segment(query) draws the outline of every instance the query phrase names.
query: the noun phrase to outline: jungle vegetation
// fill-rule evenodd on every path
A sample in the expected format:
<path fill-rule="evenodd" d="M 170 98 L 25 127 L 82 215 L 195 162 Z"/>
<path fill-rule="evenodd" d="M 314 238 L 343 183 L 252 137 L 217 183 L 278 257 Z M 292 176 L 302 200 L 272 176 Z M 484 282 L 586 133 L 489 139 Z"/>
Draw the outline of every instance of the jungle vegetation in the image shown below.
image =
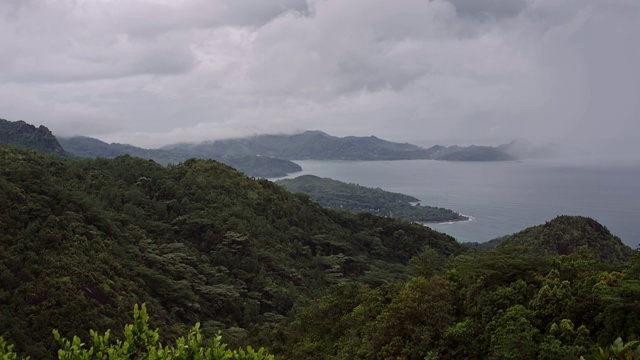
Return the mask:
<path fill-rule="evenodd" d="M 354 213 L 367 212 L 382 216 L 387 216 L 415 222 L 430 222 L 463 221 L 469 220 L 465 216 L 448 209 L 421 205 L 420 199 L 404 194 L 390 192 L 377 188 L 370 188 L 354 184 L 350 184 L 328 178 L 322 178 L 311 175 L 304 175 L 296 178 L 279 180 L 275 182 L 292 192 L 304 193 L 310 196 L 321 205 L 329 208 L 346 210 Z"/>
<path fill-rule="evenodd" d="M 108 349 L 121 353 L 132 336 L 129 313 L 136 304 L 146 303 L 144 324 L 140 311 L 131 325 L 151 340 L 127 358 L 151 358 L 152 349 L 176 349 L 200 337 L 213 340 L 193 343 L 196 353 L 164 358 L 201 359 L 207 351 L 227 343 L 231 356 L 264 347 L 260 356 L 290 359 L 443 359 L 476 358 L 498 359 L 635 358 L 640 334 L 640 256 L 593 219 L 564 215 L 501 240 L 493 250 L 478 250 L 461 245 L 452 238 L 421 225 L 365 213 L 355 214 L 323 208 L 306 194 L 292 194 L 270 181 L 251 179 L 231 167 L 212 160 L 191 159 L 177 165 L 162 166 L 152 161 L 122 155 L 113 159 L 69 159 L 3 144 L 0 148 L 0 326 L 0 354 L 5 360 L 29 355 L 33 359 L 86 359 Z"/>

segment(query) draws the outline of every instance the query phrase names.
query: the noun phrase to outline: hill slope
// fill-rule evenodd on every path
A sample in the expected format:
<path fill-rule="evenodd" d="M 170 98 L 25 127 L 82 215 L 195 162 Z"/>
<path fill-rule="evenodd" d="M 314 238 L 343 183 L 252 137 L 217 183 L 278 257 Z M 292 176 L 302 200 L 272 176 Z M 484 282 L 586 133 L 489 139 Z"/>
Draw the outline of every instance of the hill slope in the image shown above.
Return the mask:
<path fill-rule="evenodd" d="M 531 247 L 535 253 L 550 255 L 568 255 L 574 252 L 579 248 L 585 246 L 591 249 L 604 261 L 615 261 L 619 262 L 629 260 L 634 253 L 632 249 L 622 243 L 619 238 L 611 234 L 607 228 L 591 218 L 576 216 L 559 216 L 543 225 L 531 227 L 502 239 L 500 246 L 524 246 Z"/>
<path fill-rule="evenodd" d="M 620 258 L 617 241 L 603 226 L 589 218 L 562 216 L 542 225 L 523 230 L 494 250 L 469 252 L 458 256 L 445 258 L 428 249 L 411 259 L 410 266 L 416 278 L 375 288 L 342 286 L 331 296 L 321 298 L 290 321 L 282 325 L 271 347 L 285 358 L 323 359 L 556 359 L 607 358 L 603 353 L 615 355 L 608 358 L 634 358 L 640 349 L 634 340 L 640 325 L 640 264 L 637 255 L 626 264 L 609 260 Z M 551 245 L 548 252 L 538 252 L 536 246 L 548 244 L 545 239 L 555 239 L 559 236 L 576 242 L 566 251 Z"/>
<path fill-rule="evenodd" d="M 213 141 L 199 144 L 176 144 L 153 150 L 139 148 L 129 145 L 105 143 L 99 140 L 85 137 L 76 137 L 60 140 L 64 148 L 77 156 L 90 157 L 113 157 L 126 154 L 154 160 L 162 164 L 181 162 L 189 158 L 215 159 L 231 165 L 252 176 L 258 176 L 251 166 L 260 163 L 263 170 L 269 168 L 280 169 L 276 175 L 258 175 L 269 177 L 277 177 L 298 171 L 298 165 L 290 162 L 285 163 L 284 159 L 295 160 L 352 160 L 356 161 L 425 159 L 451 161 L 494 161 L 515 160 L 515 157 L 496 147 L 478 146 L 461 147 L 457 146 L 446 147 L 438 145 L 425 149 L 412 144 L 391 142 L 375 137 L 335 137 L 319 131 L 307 131 L 299 134 L 289 135 L 262 135 L 244 138 Z"/>
<path fill-rule="evenodd" d="M 94 158 L 99 157 L 112 158 L 122 155 L 128 155 L 153 160 L 163 165 L 180 163 L 190 158 L 214 159 L 231 166 L 250 176 L 259 177 L 280 177 L 303 170 L 300 166 L 290 161 L 277 158 L 252 155 L 237 155 L 229 156 L 218 154 L 198 152 L 176 149 L 165 150 L 161 149 L 143 149 L 131 145 L 114 143 L 109 144 L 94 138 L 78 136 L 70 138 L 61 138 L 60 142 L 67 151 L 77 156 Z"/>
<path fill-rule="evenodd" d="M 191 160 L 165 168 L 151 161 L 124 156 L 113 159 L 64 160 L 11 146 L 0 146 L 0 206 L 7 210 L 0 214 L 0 322 L 0 335 L 37 359 L 51 358 L 51 328 L 57 327 L 63 335 L 74 334 L 87 338 L 87 328 L 121 330 L 134 303 L 146 302 L 150 305 L 155 322 L 167 334 L 175 334 L 199 320 L 208 337 L 220 328 L 228 335 L 241 336 L 256 326 L 271 326 L 313 297 L 319 296 L 338 283 L 363 283 L 376 285 L 406 276 L 405 267 L 410 258 L 427 245 L 444 254 L 457 254 L 464 250 L 452 238 L 421 226 L 366 214 L 354 215 L 323 209 L 304 194 L 295 195 L 266 180 L 254 180 L 225 165 L 209 160 Z"/>
<path fill-rule="evenodd" d="M 381 189 L 369 188 L 353 184 L 349 184 L 328 178 L 322 178 L 311 175 L 305 175 L 292 179 L 277 180 L 276 184 L 281 185 L 290 191 L 305 193 L 313 198 L 324 207 L 347 210 L 353 212 L 367 212 L 383 216 L 388 216 L 410 221 L 421 222 L 467 221 L 468 218 L 448 209 L 419 205 L 419 199 L 403 194 L 389 192 Z"/>
<path fill-rule="evenodd" d="M 0 144 L 10 144 L 19 146 L 60 156 L 69 156 L 48 128 L 44 126 L 36 127 L 21 121 L 14 122 L 2 119 L 0 119 Z"/>
<path fill-rule="evenodd" d="M 426 149 L 411 144 L 390 142 L 373 136 L 367 137 L 358 137 L 354 136 L 342 137 L 332 136 L 320 131 L 307 131 L 299 134 L 289 135 L 262 135 L 245 138 L 214 141 L 196 145 L 182 144 L 171 145 L 163 148 L 169 150 L 178 150 L 198 154 L 199 158 L 207 154 L 212 154 L 230 156 L 253 154 L 300 160 L 310 159 L 315 160 L 396 160 L 425 159 L 455 161 L 490 161 L 513 160 L 514 157 L 495 147 L 483 147 L 479 146 L 461 147 L 456 146 L 446 147 L 438 145 Z"/>
<path fill-rule="evenodd" d="M 278 157 L 287 159 L 346 160 L 391 160 L 427 158 L 426 150 L 414 145 L 391 142 L 374 137 L 335 137 L 320 131 L 307 131 L 299 134 L 289 135 L 262 135 L 246 138 L 222 140 L 194 145 L 179 144 L 170 146 L 164 149 L 178 149 L 203 154 L 214 154 L 230 156 L 253 154 Z"/>

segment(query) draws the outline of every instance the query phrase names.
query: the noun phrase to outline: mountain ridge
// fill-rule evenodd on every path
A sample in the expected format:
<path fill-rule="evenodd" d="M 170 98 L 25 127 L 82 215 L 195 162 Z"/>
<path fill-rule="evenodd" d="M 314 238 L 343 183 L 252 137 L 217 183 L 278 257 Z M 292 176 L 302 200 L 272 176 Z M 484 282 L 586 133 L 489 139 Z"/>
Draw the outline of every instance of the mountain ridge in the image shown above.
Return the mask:
<path fill-rule="evenodd" d="M 48 128 L 42 125 L 36 127 L 21 120 L 16 122 L 8 121 L 10 120 L 0 119 L 0 143 L 16 145 L 35 150 L 53 154 L 64 157 L 69 155 L 60 144 L 57 139 Z"/>
<path fill-rule="evenodd" d="M 495 147 L 481 146 L 471 146 L 467 147 L 453 146 L 448 147 L 436 145 L 426 149 L 409 143 L 400 143 L 384 140 L 373 135 L 369 136 L 353 136 L 337 137 L 318 130 L 312 130 L 294 134 L 270 134 L 256 135 L 249 137 L 202 142 L 198 144 L 179 144 L 167 145 L 161 149 L 191 151 L 196 153 L 226 155 L 251 154 L 277 157 L 292 160 L 348 160 L 359 161 L 382 160 L 409 160 L 422 159 L 456 161 L 496 161 L 515 160 L 516 158 Z"/>
<path fill-rule="evenodd" d="M 153 160 L 164 165 L 179 163 L 191 158 L 215 159 L 236 168 L 250 176 L 259 177 L 278 177 L 301 171 L 302 167 L 288 160 L 271 157 L 262 157 L 255 155 L 218 156 L 209 154 L 191 153 L 189 151 L 164 149 L 145 149 L 126 144 L 112 143 L 110 144 L 94 138 L 81 136 L 68 138 L 61 138 L 60 141 L 63 147 L 76 156 L 93 158 L 98 157 L 112 158 L 126 154 L 137 157 Z"/>

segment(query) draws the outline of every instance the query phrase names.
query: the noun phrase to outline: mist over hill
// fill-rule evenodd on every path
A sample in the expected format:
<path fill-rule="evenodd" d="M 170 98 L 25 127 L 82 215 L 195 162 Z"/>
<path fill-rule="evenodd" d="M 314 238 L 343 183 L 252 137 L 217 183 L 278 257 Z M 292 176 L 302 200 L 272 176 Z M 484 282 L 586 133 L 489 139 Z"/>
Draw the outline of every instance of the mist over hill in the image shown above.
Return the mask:
<path fill-rule="evenodd" d="M 497 148 L 514 157 L 520 159 L 563 159 L 581 157 L 587 157 L 591 154 L 585 150 L 570 146 L 551 142 L 540 145 L 537 145 L 523 138 L 517 138 L 508 143 L 497 146 Z"/>
<path fill-rule="evenodd" d="M 288 135 L 259 135 L 251 137 L 215 141 L 196 144 L 178 144 L 162 147 L 166 150 L 176 150 L 190 152 L 197 154 L 215 154 L 227 156 L 254 154 L 276 157 L 293 160 L 351 160 L 358 161 L 381 160 L 403 160 L 420 159 L 454 161 L 495 161 L 514 160 L 518 158 L 496 147 L 482 146 L 471 146 L 467 147 L 453 146 L 448 147 L 437 145 L 426 149 L 412 144 L 391 142 L 374 136 L 366 137 L 347 136 L 343 137 L 332 136 L 321 131 L 306 131 L 298 134 Z"/>
<path fill-rule="evenodd" d="M 73 137 L 71 138 L 60 138 L 60 144 L 71 153 L 80 157 L 99 157 L 112 158 L 122 155 L 128 155 L 153 160 L 163 165 L 179 163 L 191 158 L 215 159 L 231 166 L 250 176 L 259 177 L 280 177 L 303 170 L 300 166 L 288 160 L 272 157 L 247 154 L 239 155 L 224 155 L 175 149 L 168 150 L 158 149 L 145 149 L 125 144 L 108 144 L 100 140 L 88 137 Z"/>

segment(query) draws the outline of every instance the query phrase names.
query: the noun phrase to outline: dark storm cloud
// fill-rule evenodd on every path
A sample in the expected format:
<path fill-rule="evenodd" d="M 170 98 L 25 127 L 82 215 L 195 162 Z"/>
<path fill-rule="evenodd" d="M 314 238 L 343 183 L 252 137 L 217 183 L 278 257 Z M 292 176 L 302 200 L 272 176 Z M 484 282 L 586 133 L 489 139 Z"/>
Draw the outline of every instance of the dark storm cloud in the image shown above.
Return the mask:
<path fill-rule="evenodd" d="M 428 143 L 453 141 L 476 142 L 499 142 L 522 136 L 537 140 L 569 141 L 579 145 L 610 147 L 622 142 L 639 143 L 640 52 L 636 37 L 640 32 L 640 4 L 634 0 L 603 1 L 595 0 L 485 0 L 392 0 L 62 0 L 58 1 L 6 1 L 0 3 L 0 98 L 3 118 L 20 119 L 49 126 L 57 133 L 95 135 L 107 140 L 153 146 L 182 141 L 195 141 L 268 132 L 291 132 L 313 128 L 339 135 L 375 135 L 395 140 Z"/>
<path fill-rule="evenodd" d="M 458 14 L 462 16 L 481 17 L 498 17 L 498 18 L 518 15 L 522 11 L 533 1 L 529 0 L 458 0 L 451 0 L 455 7 Z"/>

